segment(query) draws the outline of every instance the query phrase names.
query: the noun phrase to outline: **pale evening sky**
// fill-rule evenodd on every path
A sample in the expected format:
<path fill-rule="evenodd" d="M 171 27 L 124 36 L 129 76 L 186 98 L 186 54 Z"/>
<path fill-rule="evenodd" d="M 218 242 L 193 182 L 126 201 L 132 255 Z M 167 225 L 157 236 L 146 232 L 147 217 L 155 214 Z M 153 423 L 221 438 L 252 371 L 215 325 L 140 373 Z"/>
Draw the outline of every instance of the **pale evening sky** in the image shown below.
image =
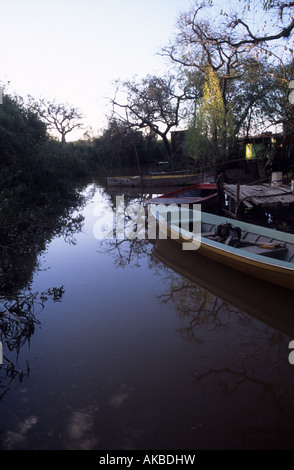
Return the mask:
<path fill-rule="evenodd" d="M 176 30 L 176 22 L 181 12 L 189 10 L 193 0 L 53 0 L 0 0 L 0 37 L 1 41 L 0 54 L 0 84 L 10 81 L 7 92 L 19 94 L 24 97 L 31 95 L 35 98 L 43 97 L 63 103 L 68 103 L 80 109 L 85 115 L 85 124 L 92 127 L 95 135 L 107 125 L 105 117 L 109 110 L 108 99 L 113 97 L 113 81 L 117 79 L 128 79 L 134 76 L 143 77 L 149 74 L 160 74 L 167 70 L 165 60 L 156 53 L 163 47 L 168 45 Z"/>

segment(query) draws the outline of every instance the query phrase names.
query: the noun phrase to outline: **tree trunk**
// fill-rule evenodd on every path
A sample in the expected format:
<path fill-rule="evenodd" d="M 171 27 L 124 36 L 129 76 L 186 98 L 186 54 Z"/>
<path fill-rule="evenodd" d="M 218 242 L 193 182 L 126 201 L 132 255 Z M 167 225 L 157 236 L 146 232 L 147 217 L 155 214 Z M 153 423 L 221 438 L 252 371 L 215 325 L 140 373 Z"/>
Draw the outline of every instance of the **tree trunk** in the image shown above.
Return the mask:
<path fill-rule="evenodd" d="M 291 158 L 294 148 L 294 134 L 293 123 L 290 121 L 289 123 L 289 116 L 286 116 L 286 118 L 283 124 L 283 133 L 285 137 L 287 144 L 287 149 L 286 156 L 289 160 Z M 292 65 L 292 70 L 291 77 L 290 81 L 294 81 L 294 60 L 293 58 Z M 291 90 L 289 87 L 288 98 L 290 100 L 289 95 L 290 97 Z M 294 104 L 291 105 L 294 106 Z"/>
<path fill-rule="evenodd" d="M 166 135 L 163 134 L 162 137 L 163 142 L 166 153 L 168 158 L 168 162 L 171 163 L 172 163 L 172 152 L 170 143 Z"/>

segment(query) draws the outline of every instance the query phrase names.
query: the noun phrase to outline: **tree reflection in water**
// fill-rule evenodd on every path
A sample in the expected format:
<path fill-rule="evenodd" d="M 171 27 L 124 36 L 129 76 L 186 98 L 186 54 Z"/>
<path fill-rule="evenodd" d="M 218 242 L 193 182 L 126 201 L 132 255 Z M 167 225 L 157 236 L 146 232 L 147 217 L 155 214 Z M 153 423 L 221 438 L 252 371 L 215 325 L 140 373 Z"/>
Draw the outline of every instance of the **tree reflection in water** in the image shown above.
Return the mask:
<path fill-rule="evenodd" d="M 195 383 L 202 386 L 205 393 L 218 394 L 221 398 L 230 397 L 239 404 L 239 411 L 230 416 L 231 426 L 234 431 L 242 435 L 245 449 L 261 436 L 266 439 L 265 447 L 284 447 L 281 436 L 289 443 L 294 436 L 294 390 L 293 369 L 288 361 L 288 352 L 289 337 L 277 330 L 257 320 L 245 312 L 171 271 L 167 278 L 169 283 L 168 292 L 160 296 L 159 301 L 165 304 L 172 303 L 183 325 L 177 330 L 185 340 L 192 343 L 197 348 L 197 367 L 194 373 Z M 237 416 L 241 410 L 242 416 L 248 416 L 248 427 Z M 200 361 L 199 354 L 202 348 L 204 352 Z"/>
<path fill-rule="evenodd" d="M 121 211 L 121 217 L 124 222 L 124 233 L 122 238 L 117 232 L 115 225 L 116 216 L 118 208 L 116 202 L 116 196 L 120 196 L 119 191 L 109 198 L 109 205 L 108 210 L 113 212 L 114 227 L 111 227 L 109 231 L 105 233 L 104 240 L 101 240 L 101 247 L 98 251 L 102 253 L 111 253 L 114 257 L 114 262 L 116 267 L 124 267 L 131 264 L 140 268 L 140 261 L 143 257 L 148 260 L 150 267 L 154 265 L 154 258 L 150 256 L 150 243 L 154 243 L 155 240 L 148 240 L 148 233 L 147 202 L 151 194 L 142 194 L 134 196 L 130 195 L 124 195 L 124 205 L 119 208 Z M 140 220 L 142 225 L 138 227 L 138 218 L 136 213 L 138 206 L 145 208 L 145 215 Z"/>
<path fill-rule="evenodd" d="M 36 325 L 41 325 L 38 315 L 44 308 L 46 303 L 49 299 L 55 302 L 61 301 L 64 291 L 64 286 L 58 287 L 52 287 L 41 293 L 31 291 L 32 277 L 39 267 L 40 256 L 45 250 L 49 242 L 58 236 L 63 237 L 66 243 L 75 244 L 75 234 L 82 230 L 84 218 L 81 214 L 75 214 L 76 209 L 82 207 L 86 201 L 85 197 L 77 195 L 57 203 L 53 201 L 45 207 L 37 206 L 33 208 L 26 207 L 26 210 L 19 214 L 12 211 L 1 211 L 0 252 L 0 340 L 3 346 L 3 365 L 0 365 L 0 401 L 7 392 L 12 381 L 17 377 L 21 382 L 24 377 L 29 375 L 30 368 L 27 360 L 25 370 L 16 368 L 21 349 L 26 343 L 30 344 L 30 339 L 34 333 Z"/>
<path fill-rule="evenodd" d="M 181 324 L 177 332 L 196 349 L 194 372 L 191 379 L 197 389 L 196 396 L 200 387 L 207 394 L 217 396 L 220 406 L 228 410 L 227 420 L 233 433 L 243 436 L 243 448 L 289 448 L 293 445 L 294 429 L 293 423 L 294 411 L 294 385 L 293 368 L 288 361 L 289 336 L 282 330 L 277 329 L 264 322 L 262 316 L 256 318 L 241 307 L 227 301 L 214 293 L 189 280 L 176 269 L 170 268 L 174 261 L 174 250 L 171 258 L 172 262 L 166 264 L 151 252 L 153 241 L 148 240 L 147 233 L 145 239 L 126 239 L 119 240 L 109 236 L 101 242 L 100 249 L 103 253 L 107 252 L 113 256 L 116 267 L 139 266 L 142 259 L 147 260 L 153 272 L 164 278 L 163 282 L 168 286 L 157 298 L 158 303 L 171 306 L 171 310 L 176 311 Z M 128 208 L 124 214 L 125 222 L 130 230 L 136 230 Z M 115 215 L 115 206 L 113 202 L 112 210 Z M 260 308 L 258 302 L 253 310 Z M 127 206 L 135 199 L 126 202 Z M 186 259 L 185 266 L 189 265 Z M 186 254 L 188 258 L 192 255 Z"/>
<path fill-rule="evenodd" d="M 3 389 L 0 395 L 0 401 L 7 392 L 12 381 L 17 377 L 22 381 L 24 377 L 29 375 L 29 365 L 26 360 L 26 371 L 15 368 L 21 350 L 25 343 L 29 343 L 32 336 L 35 330 L 35 325 L 41 325 L 37 315 L 44 309 L 46 303 L 50 298 L 55 302 L 60 302 L 64 293 L 64 287 L 56 287 L 50 288 L 46 291 L 41 293 L 33 293 L 29 291 L 17 295 L 11 300 L 2 301 L 0 308 L 0 338 L 3 348 L 3 366 L 0 367 L 0 387 Z"/>

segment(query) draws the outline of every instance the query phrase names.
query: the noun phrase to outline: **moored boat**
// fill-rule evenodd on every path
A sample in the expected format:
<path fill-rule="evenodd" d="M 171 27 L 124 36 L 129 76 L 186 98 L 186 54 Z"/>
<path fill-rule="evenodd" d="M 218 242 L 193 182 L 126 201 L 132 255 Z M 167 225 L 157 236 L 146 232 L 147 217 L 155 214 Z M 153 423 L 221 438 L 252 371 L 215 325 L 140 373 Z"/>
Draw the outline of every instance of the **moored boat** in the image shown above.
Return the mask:
<path fill-rule="evenodd" d="M 191 185 L 153 198 L 148 201 L 149 204 L 166 204 L 164 205 L 175 204 L 179 205 L 183 204 L 187 204 L 191 205 L 196 204 L 201 204 L 202 208 L 207 208 L 216 203 L 217 199 L 217 187 L 216 183 L 198 183 L 200 184 Z"/>
<path fill-rule="evenodd" d="M 179 242 L 187 244 L 187 240 L 194 244 L 199 253 L 215 261 L 226 265 L 250 275 L 294 291 L 294 235 L 276 230 L 226 218 L 201 211 L 201 231 L 195 233 L 186 229 L 199 215 L 190 210 L 181 209 L 181 223 L 174 223 L 177 218 L 177 208 L 172 206 L 168 212 L 176 212 L 169 217 L 168 213 L 161 214 L 154 204 L 151 209 L 153 214 L 166 229 L 169 236 Z"/>
<path fill-rule="evenodd" d="M 153 175 L 133 176 L 115 176 L 106 178 L 108 186 L 123 187 L 148 187 L 177 186 L 182 185 L 180 186 L 195 184 L 201 182 L 203 176 L 199 174 L 178 174 L 176 173 L 172 174 L 168 173 L 164 174 Z"/>

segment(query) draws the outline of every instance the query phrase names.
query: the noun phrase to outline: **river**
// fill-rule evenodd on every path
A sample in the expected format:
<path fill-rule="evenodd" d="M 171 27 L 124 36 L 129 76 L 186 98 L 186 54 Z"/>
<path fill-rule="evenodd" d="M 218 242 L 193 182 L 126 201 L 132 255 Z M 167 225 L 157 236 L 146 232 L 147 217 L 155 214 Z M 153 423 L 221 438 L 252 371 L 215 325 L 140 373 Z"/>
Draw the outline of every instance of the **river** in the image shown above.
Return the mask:
<path fill-rule="evenodd" d="M 294 366 L 291 362 L 289 344 L 294 337 L 293 294 L 231 271 L 201 258 L 196 252 L 184 251 L 174 241 L 132 237 L 117 238 L 112 226 L 115 198 L 101 182 L 93 181 L 82 190 L 87 200 L 79 212 L 83 217 L 82 229 L 68 237 L 56 235 L 41 253 L 31 279 L 30 292 L 39 293 L 55 288 L 60 290 L 58 300 L 49 296 L 40 310 L 35 312 L 36 322 L 28 340 L 20 342 L 17 352 L 4 349 L 4 355 L 13 365 L 7 379 L 7 360 L 0 368 L 1 379 L 0 398 L 0 449 L 37 450 L 135 450 L 294 449 Z M 124 195 L 125 204 L 138 203 L 146 205 L 148 194 Z M 18 323 L 11 317 L 11 324 Z"/>

